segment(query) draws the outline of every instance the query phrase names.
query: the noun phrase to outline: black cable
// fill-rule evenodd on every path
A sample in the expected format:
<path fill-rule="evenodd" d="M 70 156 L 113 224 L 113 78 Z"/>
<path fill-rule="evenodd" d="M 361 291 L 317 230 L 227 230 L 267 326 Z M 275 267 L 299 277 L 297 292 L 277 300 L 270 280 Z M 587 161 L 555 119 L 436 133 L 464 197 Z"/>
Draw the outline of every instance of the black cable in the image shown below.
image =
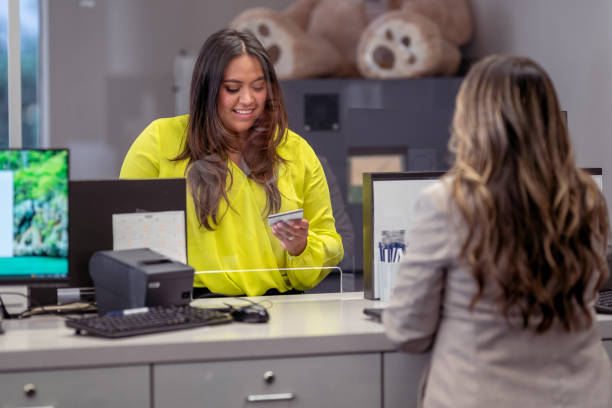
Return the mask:
<path fill-rule="evenodd" d="M 267 310 L 273 306 L 273 302 L 267 299 L 265 299 L 259 302 L 256 302 L 244 296 L 235 296 L 227 295 L 220 293 L 210 292 L 201 295 L 193 300 L 201 299 L 224 298 L 232 298 L 238 300 L 244 301 L 252 304 L 260 306 Z M 227 303 L 223 302 L 223 304 L 227 306 L 227 308 L 212 308 L 213 310 L 224 311 L 230 311 L 235 310 L 235 306 L 231 305 Z M 265 303 L 267 306 L 262 305 Z"/>
<path fill-rule="evenodd" d="M 4 295 L 15 295 L 23 297 L 30 302 L 39 303 L 35 301 L 35 300 L 24 294 L 19 292 L 0 292 L 0 307 L 1 307 L 4 318 L 9 319 L 19 318 L 21 314 L 11 314 L 7 311 L 3 301 L 2 302 L 1 296 Z M 26 312 L 29 308 L 29 306 L 26 310 Z"/>
<path fill-rule="evenodd" d="M 6 309 L 1 297 L 0 298 L 0 313 L 1 313 L 3 318 L 7 319 L 11 317 Z"/>
<path fill-rule="evenodd" d="M 69 318 L 73 315 L 77 315 L 90 312 L 96 312 L 97 309 L 95 301 L 86 302 L 80 301 L 74 301 L 72 302 L 55 305 L 42 306 L 28 309 L 18 316 L 22 318 L 30 317 L 35 315 L 48 314 L 57 315 L 65 318 Z M 74 305 L 78 305 L 78 308 L 70 308 Z"/>
<path fill-rule="evenodd" d="M 254 305 L 260 306 L 267 310 L 273 307 L 273 303 L 270 299 L 265 299 L 259 302 L 256 302 L 250 299 L 243 297 L 238 297 L 232 296 L 232 298 L 239 300 L 245 301 Z M 264 303 L 268 305 L 268 307 L 264 306 Z M 224 304 L 228 305 L 225 303 L 224 303 Z"/>
<path fill-rule="evenodd" d="M 61 309 L 73 304 L 78 304 L 84 302 L 72 302 L 61 305 L 51 305 L 45 306 L 41 304 L 33 298 L 22 293 L 18 292 L 0 292 L 0 307 L 2 310 L 3 315 L 6 319 L 27 318 L 36 315 L 44 314 L 61 315 L 67 315 L 71 312 L 63 311 Z M 15 295 L 25 297 L 30 303 L 34 303 L 36 305 L 29 307 L 27 307 L 26 310 L 18 314 L 9 314 L 1 298 L 2 295 Z M 83 311 L 95 311 L 91 308 L 95 307 L 95 302 L 88 302 L 82 307 Z M 72 312 L 78 313 L 80 310 L 73 310 Z"/>

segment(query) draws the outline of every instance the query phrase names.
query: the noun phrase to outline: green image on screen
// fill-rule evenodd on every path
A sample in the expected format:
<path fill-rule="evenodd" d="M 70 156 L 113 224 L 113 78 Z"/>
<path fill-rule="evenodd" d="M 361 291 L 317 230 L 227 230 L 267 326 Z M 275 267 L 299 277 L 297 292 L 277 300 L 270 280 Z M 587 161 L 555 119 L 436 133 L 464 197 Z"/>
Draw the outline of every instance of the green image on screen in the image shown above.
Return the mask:
<path fill-rule="evenodd" d="M 0 149 L 0 280 L 14 278 L 43 278 L 58 279 L 65 278 L 68 273 L 68 151 L 64 149 L 55 150 L 35 149 Z"/>

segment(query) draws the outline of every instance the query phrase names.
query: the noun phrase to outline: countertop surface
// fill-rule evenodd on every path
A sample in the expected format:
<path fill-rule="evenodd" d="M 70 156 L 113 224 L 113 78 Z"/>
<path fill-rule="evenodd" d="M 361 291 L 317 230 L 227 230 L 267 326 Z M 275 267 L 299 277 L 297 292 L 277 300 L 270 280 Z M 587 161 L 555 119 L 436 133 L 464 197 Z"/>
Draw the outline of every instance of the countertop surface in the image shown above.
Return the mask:
<path fill-rule="evenodd" d="M 384 303 L 364 299 L 362 292 L 253 297 L 248 300 L 262 303 L 268 310 L 271 319 L 264 324 L 234 322 L 229 324 L 166 332 L 119 339 L 108 339 L 77 335 L 74 330 L 65 326 L 64 318 L 59 316 L 38 316 L 21 320 L 3 320 L 5 333 L 0 336 L 0 372 L 28 370 L 145 364 L 157 364 L 177 362 L 210 361 L 260 358 L 293 357 L 312 355 L 366 353 L 394 351 L 393 345 L 386 337 L 381 324 L 371 320 L 363 314 L 364 307 L 383 307 Z M 225 302 L 237 306 L 249 304 L 244 298 L 196 299 L 191 305 L 201 307 L 221 307 Z M 612 339 L 612 315 L 597 315 L 603 340 Z"/>
<path fill-rule="evenodd" d="M 381 324 L 371 320 L 363 314 L 363 307 L 383 306 L 380 302 L 363 299 L 363 292 L 313 294 L 258 297 L 247 298 L 266 306 L 271 319 L 263 324 L 234 322 L 229 324 L 211 326 L 117 339 L 107 339 L 75 334 L 75 330 L 65 326 L 63 316 L 36 316 L 28 319 L 4 321 L 5 334 L 0 335 L 0 371 L 13 370 L 57 368 L 69 368 L 114 365 L 237 359 L 391 351 L 394 347 L 386 338 Z M 228 303 L 238 306 L 249 304 L 242 298 L 216 298 L 212 299 L 199 299 L 192 302 L 192 306 L 205 307 L 221 307 Z"/>

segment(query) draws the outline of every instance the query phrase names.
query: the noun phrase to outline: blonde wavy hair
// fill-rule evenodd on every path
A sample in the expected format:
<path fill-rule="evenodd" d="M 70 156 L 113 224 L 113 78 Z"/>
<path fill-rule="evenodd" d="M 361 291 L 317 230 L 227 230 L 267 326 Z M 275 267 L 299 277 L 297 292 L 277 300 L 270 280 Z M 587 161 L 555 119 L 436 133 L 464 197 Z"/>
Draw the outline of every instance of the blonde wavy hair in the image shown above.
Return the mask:
<path fill-rule="evenodd" d="M 468 226 L 467 238 L 463 244 L 461 255 L 471 266 L 478 289 L 471 302 L 472 309 L 484 291 L 485 283 L 495 282 L 501 289 L 500 308 L 505 317 L 518 310 L 524 326 L 532 328 L 539 333 L 547 331 L 558 320 L 567 332 L 592 324 L 590 304 L 597 290 L 609 275 L 605 254 L 609 227 L 605 199 L 590 176 L 575 165 L 573 148 L 553 84 L 544 70 L 530 58 L 497 55 L 485 58 L 471 68 L 458 93 L 449 146 L 456 159 L 448 175 L 451 182 L 452 196 Z"/>

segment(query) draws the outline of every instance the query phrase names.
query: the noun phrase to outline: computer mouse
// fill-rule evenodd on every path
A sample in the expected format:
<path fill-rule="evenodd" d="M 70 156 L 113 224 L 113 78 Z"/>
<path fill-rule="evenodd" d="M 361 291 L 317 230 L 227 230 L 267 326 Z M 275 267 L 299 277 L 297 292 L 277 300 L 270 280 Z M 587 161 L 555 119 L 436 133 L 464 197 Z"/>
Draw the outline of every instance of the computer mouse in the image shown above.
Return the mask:
<path fill-rule="evenodd" d="M 259 305 L 249 305 L 236 309 L 232 310 L 231 314 L 235 321 L 251 323 L 266 323 L 269 319 L 269 315 L 266 309 Z"/>

